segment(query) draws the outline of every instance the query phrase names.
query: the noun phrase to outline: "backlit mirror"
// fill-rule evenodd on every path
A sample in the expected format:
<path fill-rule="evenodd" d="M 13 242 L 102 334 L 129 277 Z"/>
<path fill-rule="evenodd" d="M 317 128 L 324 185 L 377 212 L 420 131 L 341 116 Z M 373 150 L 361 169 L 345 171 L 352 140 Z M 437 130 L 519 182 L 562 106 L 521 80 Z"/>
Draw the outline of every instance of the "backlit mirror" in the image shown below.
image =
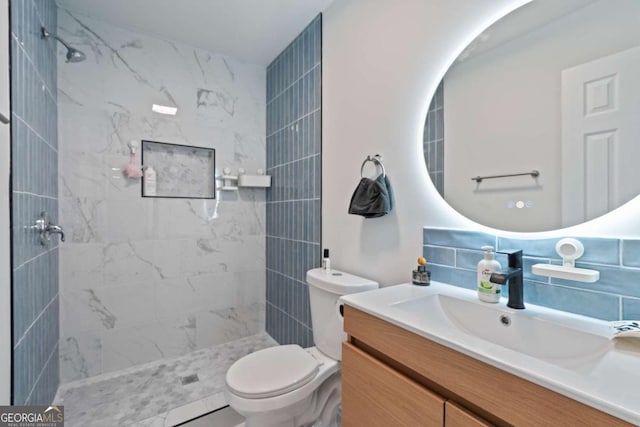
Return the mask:
<path fill-rule="evenodd" d="M 544 231 L 575 225 L 597 217 L 625 203 L 640 193 L 640 0 L 534 0 L 501 19 L 477 37 L 454 62 L 442 80 L 431 102 L 425 124 L 424 139 L 425 162 L 434 185 L 447 202 L 460 213 L 481 224 L 508 231 Z"/>

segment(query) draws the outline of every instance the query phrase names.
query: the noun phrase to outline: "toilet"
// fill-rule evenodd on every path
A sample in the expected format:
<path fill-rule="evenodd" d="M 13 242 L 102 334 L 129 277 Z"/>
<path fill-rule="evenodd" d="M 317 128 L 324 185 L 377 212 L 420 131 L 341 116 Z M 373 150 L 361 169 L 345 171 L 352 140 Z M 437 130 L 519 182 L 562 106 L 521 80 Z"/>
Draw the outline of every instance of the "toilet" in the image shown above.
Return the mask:
<path fill-rule="evenodd" d="M 227 371 L 225 396 L 229 405 L 246 419 L 246 427 L 263 426 L 283 426 L 291 427 L 308 426 L 329 427 L 338 426 L 338 415 L 341 398 L 340 366 L 342 341 L 346 338 L 343 328 L 343 321 L 338 304 L 340 296 L 378 288 L 378 283 L 370 280 L 334 270 L 325 270 L 318 268 L 307 272 L 312 323 L 315 346 L 304 349 L 297 345 L 281 345 L 254 352 L 236 361 Z"/>

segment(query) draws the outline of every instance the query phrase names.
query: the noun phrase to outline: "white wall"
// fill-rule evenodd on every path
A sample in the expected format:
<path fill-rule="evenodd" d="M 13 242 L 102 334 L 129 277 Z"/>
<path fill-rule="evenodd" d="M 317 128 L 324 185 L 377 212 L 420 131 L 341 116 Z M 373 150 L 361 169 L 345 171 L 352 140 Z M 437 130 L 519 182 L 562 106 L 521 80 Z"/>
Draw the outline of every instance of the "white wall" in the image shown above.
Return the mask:
<path fill-rule="evenodd" d="M 264 331 L 265 277 L 265 190 L 242 189 L 238 192 L 219 192 L 216 200 L 140 198 L 140 180 L 125 179 L 121 171 L 129 161 L 128 141 L 142 139 L 215 148 L 217 169 L 242 167 L 249 172 L 266 167 L 265 128 L 265 68 L 178 43 L 131 31 L 59 9 L 58 30 L 61 36 L 87 54 L 86 61 L 69 65 L 58 55 L 59 156 L 60 220 L 67 233 L 67 242 L 60 247 L 60 309 L 61 329 L 60 362 L 62 383 L 166 357 L 172 357 Z M 178 106 L 177 116 L 161 116 L 151 111 L 152 103 Z M 156 168 L 159 181 L 163 170 Z"/>
<path fill-rule="evenodd" d="M 422 252 L 422 230 L 423 226 L 468 229 L 487 229 L 461 216 L 443 202 L 431 183 L 425 169 L 422 153 L 422 132 L 429 100 L 438 83 L 453 60 L 472 39 L 496 19 L 525 2 L 518 0 L 499 0 L 488 2 L 469 0 L 432 1 L 416 0 L 393 2 L 382 0 L 336 1 L 323 15 L 323 246 L 331 248 L 334 267 L 375 279 L 386 285 L 408 281 L 416 259 Z M 347 204 L 359 178 L 360 165 L 365 155 L 381 153 L 395 192 L 396 208 L 390 215 L 376 220 L 347 215 Z M 531 234 L 530 237 L 566 234 L 583 235 L 636 236 L 640 235 L 640 222 L 631 219 L 640 215 L 640 201 L 635 199 L 622 209 L 584 225 L 556 232 Z"/>
<path fill-rule="evenodd" d="M 11 277 L 10 268 L 10 215 L 9 204 L 10 196 L 9 192 L 10 164 L 10 126 L 0 123 L 0 405 L 6 405 L 10 404 L 11 370 L 11 302 L 10 281 Z M 9 39 L 8 0 L 0 0 L 0 111 L 5 117 L 10 118 L 9 97 Z"/>
<path fill-rule="evenodd" d="M 606 1 L 602 0 L 561 18 L 488 51 L 454 64 L 445 76 L 445 199 L 459 212 L 484 224 L 510 230 L 529 231 L 554 229 L 561 227 L 561 99 L 561 72 L 566 69 L 640 44 L 640 34 L 637 30 L 640 3 L 633 0 Z M 528 176 L 484 181 L 478 186 L 469 179 L 473 176 L 526 172 L 535 169 L 542 171 L 537 181 Z M 524 209 L 507 208 L 507 202 L 517 200 L 533 201 L 533 207 Z"/>

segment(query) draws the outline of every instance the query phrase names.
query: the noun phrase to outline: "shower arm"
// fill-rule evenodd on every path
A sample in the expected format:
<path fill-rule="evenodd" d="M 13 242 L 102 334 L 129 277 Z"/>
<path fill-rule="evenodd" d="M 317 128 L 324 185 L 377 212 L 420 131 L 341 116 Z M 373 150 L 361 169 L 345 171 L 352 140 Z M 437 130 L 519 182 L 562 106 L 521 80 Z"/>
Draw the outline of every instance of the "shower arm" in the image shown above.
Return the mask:
<path fill-rule="evenodd" d="M 55 34 L 49 33 L 46 29 L 45 27 L 41 27 L 41 31 L 42 37 L 43 39 L 47 39 L 50 37 L 52 37 L 58 41 L 69 50 L 70 49 L 76 50 L 75 49 L 71 47 L 68 43 Z"/>

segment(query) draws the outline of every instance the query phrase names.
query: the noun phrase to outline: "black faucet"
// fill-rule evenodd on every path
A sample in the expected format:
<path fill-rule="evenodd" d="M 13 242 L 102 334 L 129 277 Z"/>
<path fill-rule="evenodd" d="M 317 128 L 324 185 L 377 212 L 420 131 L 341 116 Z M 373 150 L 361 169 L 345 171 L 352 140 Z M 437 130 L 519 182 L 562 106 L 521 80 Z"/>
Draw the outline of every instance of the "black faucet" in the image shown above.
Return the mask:
<path fill-rule="evenodd" d="M 490 277 L 490 282 L 502 285 L 508 284 L 508 301 L 507 306 L 514 309 L 526 309 L 523 300 L 523 279 L 522 250 L 508 250 L 506 251 L 496 252 L 499 253 L 508 255 L 508 265 L 509 269 L 505 272 L 493 272 Z"/>

